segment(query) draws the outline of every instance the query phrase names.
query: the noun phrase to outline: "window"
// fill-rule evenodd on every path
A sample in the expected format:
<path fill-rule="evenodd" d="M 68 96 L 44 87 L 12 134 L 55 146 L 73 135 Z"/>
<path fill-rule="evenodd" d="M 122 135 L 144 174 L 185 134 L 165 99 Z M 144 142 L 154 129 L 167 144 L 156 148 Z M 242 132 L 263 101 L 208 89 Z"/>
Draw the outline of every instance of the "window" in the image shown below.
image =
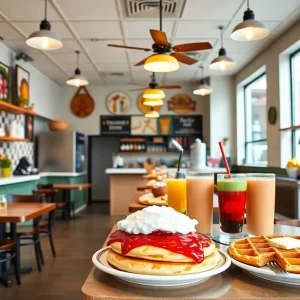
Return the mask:
<path fill-rule="evenodd" d="M 292 126 L 300 126 L 300 49 L 299 49 L 290 56 L 291 83 L 291 90 L 292 106 L 291 104 L 292 110 Z M 300 128 L 292 131 L 292 156 L 300 160 Z"/>
<path fill-rule="evenodd" d="M 267 165 L 267 153 L 266 124 L 267 126 L 266 118 L 267 114 L 266 109 L 266 91 L 267 87 L 266 78 L 266 74 L 264 73 L 250 82 L 244 86 L 245 129 L 245 164 L 257 165 L 261 165 L 263 166 Z"/>

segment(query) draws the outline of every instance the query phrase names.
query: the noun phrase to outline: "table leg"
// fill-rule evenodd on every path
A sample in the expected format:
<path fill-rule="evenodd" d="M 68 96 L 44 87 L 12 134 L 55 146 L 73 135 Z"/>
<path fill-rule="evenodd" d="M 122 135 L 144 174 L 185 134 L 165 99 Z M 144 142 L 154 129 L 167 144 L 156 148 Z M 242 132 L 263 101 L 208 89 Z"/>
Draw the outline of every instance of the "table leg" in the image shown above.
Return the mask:
<path fill-rule="evenodd" d="M 11 280 L 8 279 L 8 273 L 6 270 L 6 262 L 2 263 L 0 263 L 0 282 L 4 284 L 6 287 L 10 287 L 12 284 Z M 6 223 L 0 223 L 0 239 L 5 238 L 5 235 Z M 0 253 L 0 260 L 4 259 L 5 257 L 6 256 Z"/>

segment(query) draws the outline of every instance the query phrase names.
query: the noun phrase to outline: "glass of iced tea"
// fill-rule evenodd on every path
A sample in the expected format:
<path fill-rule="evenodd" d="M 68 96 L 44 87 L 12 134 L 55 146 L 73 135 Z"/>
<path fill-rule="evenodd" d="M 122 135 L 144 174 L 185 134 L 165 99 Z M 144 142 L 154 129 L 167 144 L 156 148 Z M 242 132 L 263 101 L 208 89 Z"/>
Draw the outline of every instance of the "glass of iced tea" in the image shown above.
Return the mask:
<path fill-rule="evenodd" d="M 7 206 L 7 200 L 5 195 L 0 195 L 0 210 L 3 209 L 5 209 Z"/>
<path fill-rule="evenodd" d="M 231 179 L 228 174 L 217 174 L 218 199 L 219 205 L 220 233 L 220 241 L 226 244 L 236 239 L 239 239 L 243 237 L 243 229 L 245 209 L 247 193 L 247 174 L 231 174 Z"/>

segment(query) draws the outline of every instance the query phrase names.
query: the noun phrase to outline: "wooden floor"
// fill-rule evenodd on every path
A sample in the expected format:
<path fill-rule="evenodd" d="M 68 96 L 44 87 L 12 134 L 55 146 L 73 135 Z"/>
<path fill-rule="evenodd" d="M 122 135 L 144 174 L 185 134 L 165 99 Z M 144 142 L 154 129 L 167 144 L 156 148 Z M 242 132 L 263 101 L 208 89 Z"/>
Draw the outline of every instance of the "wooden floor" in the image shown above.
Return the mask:
<path fill-rule="evenodd" d="M 17 287 L 14 276 L 10 276 L 13 281 L 13 286 L 9 288 L 0 285 L 0 300 L 33 300 L 37 299 L 50 300 L 58 299 L 69 300 L 74 300 L 81 299 L 81 287 L 90 271 L 92 265 L 91 258 L 93 253 L 101 247 L 112 227 L 121 217 L 108 217 L 108 204 L 94 204 L 81 212 L 82 218 L 70 222 L 69 225 L 66 221 L 60 220 L 56 220 L 54 228 L 54 235 L 57 257 L 53 258 L 50 250 L 48 238 L 43 239 L 42 244 L 43 251 L 45 258 L 45 264 L 41 273 L 37 271 L 36 263 L 33 248 L 32 246 L 22 247 L 21 258 L 22 266 L 31 266 L 34 268 L 33 272 L 22 275 L 22 285 Z"/>

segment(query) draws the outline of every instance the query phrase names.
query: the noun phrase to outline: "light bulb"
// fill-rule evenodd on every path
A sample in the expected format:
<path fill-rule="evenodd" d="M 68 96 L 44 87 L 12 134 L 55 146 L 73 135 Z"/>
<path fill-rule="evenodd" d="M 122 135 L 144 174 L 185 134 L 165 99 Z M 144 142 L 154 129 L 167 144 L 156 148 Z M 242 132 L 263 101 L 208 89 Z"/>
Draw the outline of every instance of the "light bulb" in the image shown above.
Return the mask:
<path fill-rule="evenodd" d="M 200 89 L 200 95 L 203 96 L 207 93 L 206 92 L 204 89 Z"/>
<path fill-rule="evenodd" d="M 223 72 L 225 70 L 226 66 L 226 62 L 225 61 L 221 61 L 220 64 L 220 68 Z"/>
<path fill-rule="evenodd" d="M 49 45 L 49 39 L 46 37 L 42 37 L 41 40 L 41 42 L 43 49 L 47 49 Z"/>
<path fill-rule="evenodd" d="M 249 27 L 244 29 L 245 33 L 245 36 L 248 41 L 249 41 L 253 39 L 254 31 L 252 27 Z"/>
<path fill-rule="evenodd" d="M 76 87 L 79 87 L 80 85 L 80 79 L 75 79 L 75 83 Z"/>

